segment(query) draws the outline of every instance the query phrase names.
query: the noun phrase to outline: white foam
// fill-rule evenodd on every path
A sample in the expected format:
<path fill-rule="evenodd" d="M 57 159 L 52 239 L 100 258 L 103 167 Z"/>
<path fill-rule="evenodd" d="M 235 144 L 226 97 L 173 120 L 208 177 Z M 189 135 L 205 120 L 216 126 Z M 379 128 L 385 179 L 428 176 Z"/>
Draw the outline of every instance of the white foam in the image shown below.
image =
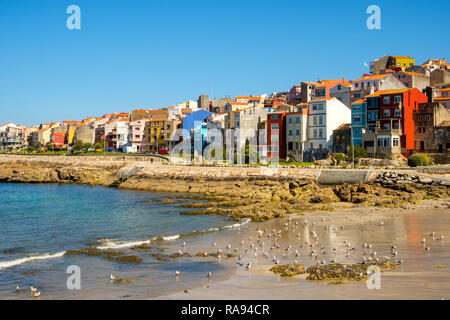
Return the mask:
<path fill-rule="evenodd" d="M 248 218 L 245 218 L 241 223 L 231 224 L 233 225 L 229 225 L 222 227 L 225 229 L 237 228 L 246 224 L 250 222 L 252 220 Z"/>
<path fill-rule="evenodd" d="M 44 254 L 35 256 L 27 257 L 9 261 L 0 262 L 0 270 L 3 269 L 9 268 L 14 266 L 23 264 L 29 262 L 39 260 L 44 260 L 56 258 L 61 257 L 65 254 L 65 251 L 64 251 L 52 254 Z"/>
<path fill-rule="evenodd" d="M 161 238 L 166 241 L 170 241 L 178 239 L 180 236 L 181 235 L 175 235 L 171 236 L 166 236 Z"/>
<path fill-rule="evenodd" d="M 124 242 L 120 242 L 116 241 L 106 240 L 103 244 L 102 246 L 98 246 L 97 249 L 101 250 L 112 249 L 117 249 L 131 247 L 140 245 L 145 244 L 150 244 L 151 240 L 143 240 Z"/>

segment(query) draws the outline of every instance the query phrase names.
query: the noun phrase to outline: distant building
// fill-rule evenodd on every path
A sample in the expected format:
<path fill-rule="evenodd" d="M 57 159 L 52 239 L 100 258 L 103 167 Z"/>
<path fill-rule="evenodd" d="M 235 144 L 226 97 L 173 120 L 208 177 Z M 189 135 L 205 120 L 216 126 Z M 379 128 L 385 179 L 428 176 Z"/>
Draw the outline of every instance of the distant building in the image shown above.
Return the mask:
<path fill-rule="evenodd" d="M 307 135 L 306 148 L 313 151 L 326 149 L 328 151 L 333 151 L 333 130 L 334 130 L 343 124 L 351 122 L 351 109 L 336 98 L 324 98 L 311 101 L 308 106 L 308 130 Z"/>
<path fill-rule="evenodd" d="M 286 115 L 286 136 L 287 154 L 287 158 L 291 158 L 297 161 L 303 161 L 303 153 L 305 146 L 307 134 L 308 106 L 303 107 L 299 107 L 299 111 L 288 113 Z"/>
<path fill-rule="evenodd" d="M 375 60 L 370 63 L 370 70 L 371 74 L 379 74 L 382 70 L 389 69 L 400 68 L 404 70 L 415 65 L 415 59 L 407 56 L 385 56 Z"/>
<path fill-rule="evenodd" d="M 24 127 L 12 123 L 8 123 L 0 126 L 0 151 L 19 150 L 25 146 L 26 136 L 26 132 Z"/>
<path fill-rule="evenodd" d="M 197 102 L 198 108 L 199 108 L 203 110 L 209 111 L 210 104 L 209 101 L 209 96 L 207 95 L 200 95 Z"/>
<path fill-rule="evenodd" d="M 362 136 L 363 132 L 367 127 L 367 99 L 362 99 L 352 103 L 351 108 L 352 115 L 351 126 L 352 127 L 354 144 L 361 147 L 363 146 L 363 141 Z"/>
<path fill-rule="evenodd" d="M 352 139 L 351 124 L 343 124 L 337 128 L 333 131 L 333 152 L 336 153 L 346 153 L 349 146 L 352 146 Z"/>
<path fill-rule="evenodd" d="M 450 148 L 450 111 L 443 105 L 437 102 L 430 103 L 420 103 L 417 110 L 414 110 L 414 138 L 415 152 L 422 153 L 447 153 Z"/>
<path fill-rule="evenodd" d="M 286 112 L 276 112 L 267 115 L 267 157 L 270 159 L 279 158 L 286 159 Z"/>
<path fill-rule="evenodd" d="M 418 103 L 427 103 L 428 97 L 416 88 L 411 89 L 389 90 L 379 91 L 366 97 L 367 101 L 367 105 L 368 123 L 366 132 L 363 135 L 363 145 L 369 155 L 373 157 L 384 158 L 393 158 L 402 155 L 407 158 L 414 150 L 414 126 L 413 111 L 417 109 Z"/>
<path fill-rule="evenodd" d="M 431 72 L 431 78 L 430 82 L 431 86 L 437 86 L 446 84 L 450 84 L 450 70 L 446 70 L 437 69 Z"/>
<path fill-rule="evenodd" d="M 137 110 L 132 110 L 130 118 L 130 121 L 133 122 L 138 120 L 147 119 L 167 119 L 168 117 L 168 111 L 164 110 L 143 109 L 135 109 Z"/>

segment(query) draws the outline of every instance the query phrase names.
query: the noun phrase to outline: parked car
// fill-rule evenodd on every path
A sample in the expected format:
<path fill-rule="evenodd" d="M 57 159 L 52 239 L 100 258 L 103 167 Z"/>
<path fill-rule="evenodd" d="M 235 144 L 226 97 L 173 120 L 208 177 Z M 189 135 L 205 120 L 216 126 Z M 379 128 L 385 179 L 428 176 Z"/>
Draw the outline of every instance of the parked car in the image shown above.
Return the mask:
<path fill-rule="evenodd" d="M 158 152 L 160 154 L 169 154 L 169 150 L 164 148 L 160 148 Z"/>

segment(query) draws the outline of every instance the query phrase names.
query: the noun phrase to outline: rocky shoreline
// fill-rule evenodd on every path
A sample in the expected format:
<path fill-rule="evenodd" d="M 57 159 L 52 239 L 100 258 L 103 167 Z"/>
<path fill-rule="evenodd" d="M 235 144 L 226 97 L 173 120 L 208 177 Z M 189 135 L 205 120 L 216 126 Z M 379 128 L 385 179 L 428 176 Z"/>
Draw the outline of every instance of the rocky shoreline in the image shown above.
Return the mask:
<path fill-rule="evenodd" d="M 262 221 L 274 218 L 280 218 L 290 214 L 301 214 L 306 211 L 332 211 L 342 207 L 363 206 L 399 207 L 429 199 L 446 198 L 450 196 L 450 182 L 421 176 L 410 172 L 383 171 L 375 172 L 371 180 L 351 184 L 321 185 L 317 183 L 317 170 L 287 169 L 267 174 L 268 168 L 213 168 L 209 171 L 204 168 L 179 167 L 158 164 L 150 165 L 138 161 L 128 162 L 117 159 L 113 161 L 102 161 L 86 159 L 48 158 L 13 158 L 2 156 L 0 160 L 0 182 L 9 183 L 71 183 L 97 185 L 134 190 L 193 194 L 188 196 L 181 195 L 172 201 L 180 202 L 180 206 L 186 215 L 218 214 L 227 215 L 236 220 L 249 217 L 254 221 Z M 138 172 L 124 179 L 122 173 L 133 170 Z"/>

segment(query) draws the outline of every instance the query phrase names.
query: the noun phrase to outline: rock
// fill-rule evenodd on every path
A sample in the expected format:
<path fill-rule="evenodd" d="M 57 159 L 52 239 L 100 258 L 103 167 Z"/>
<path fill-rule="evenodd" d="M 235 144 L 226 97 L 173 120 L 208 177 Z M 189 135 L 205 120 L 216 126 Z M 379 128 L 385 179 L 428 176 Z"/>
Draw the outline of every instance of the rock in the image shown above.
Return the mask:
<path fill-rule="evenodd" d="M 276 274 L 280 274 L 281 277 L 292 277 L 300 274 L 304 274 L 305 270 L 304 265 L 296 263 L 291 263 L 293 264 L 281 265 L 277 265 L 273 266 L 270 270 Z"/>

